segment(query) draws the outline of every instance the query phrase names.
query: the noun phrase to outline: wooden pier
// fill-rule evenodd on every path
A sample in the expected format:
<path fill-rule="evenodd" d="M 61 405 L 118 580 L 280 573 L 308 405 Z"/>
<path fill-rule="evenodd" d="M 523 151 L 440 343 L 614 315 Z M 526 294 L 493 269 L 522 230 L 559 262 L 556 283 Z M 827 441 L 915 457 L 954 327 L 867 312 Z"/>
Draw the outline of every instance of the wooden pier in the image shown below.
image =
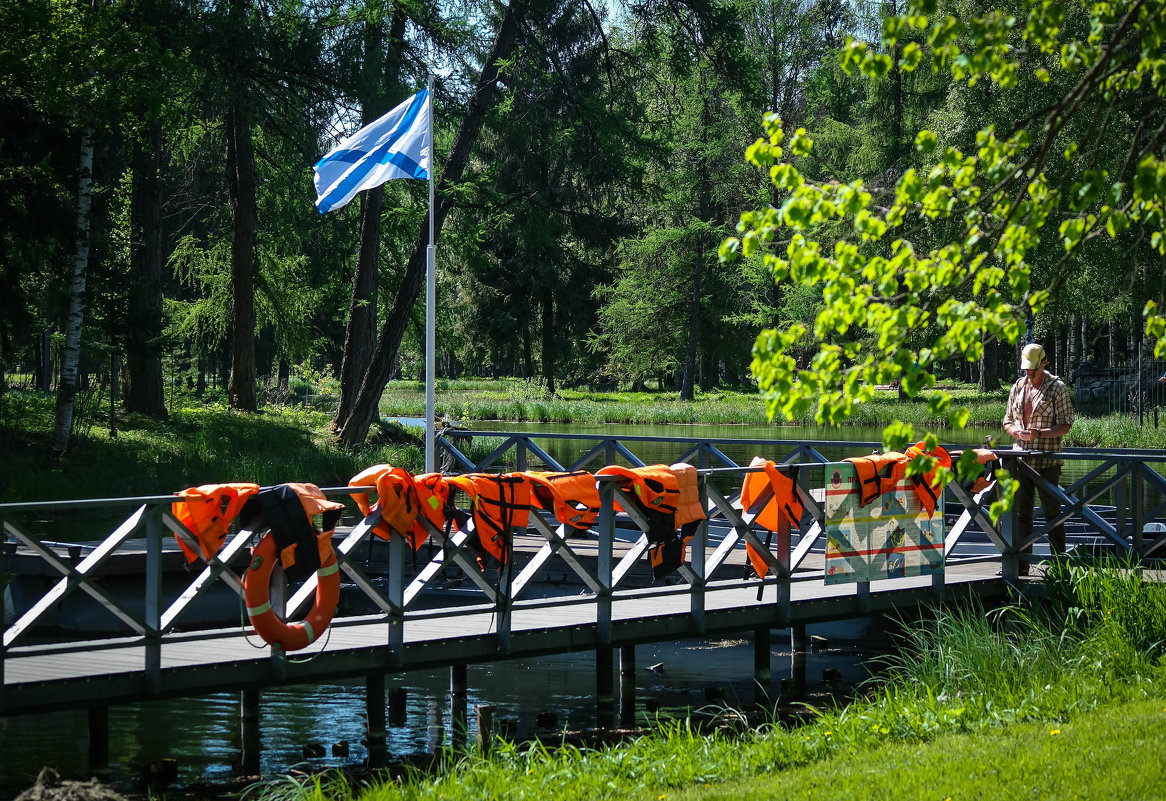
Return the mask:
<path fill-rule="evenodd" d="M 611 710 L 618 672 L 633 669 L 635 644 L 740 631 L 753 634 L 757 682 L 768 685 L 771 630 L 886 614 L 908 617 L 917 607 L 973 601 L 989 607 L 1026 582 L 1016 576 L 1026 542 L 1015 541 L 1008 518 L 993 526 L 985 510 L 995 494 L 991 487 L 974 495 L 954 482 L 946 490 L 951 507 L 943 549 L 945 568 L 940 574 L 836 585 L 823 582 L 824 516 L 821 488 L 826 461 L 818 447 L 837 443 L 751 443 L 760 453 L 785 448 L 780 465 L 798 465 L 807 509 L 796 530 L 778 531 L 775 544 L 766 543 L 754 523 L 755 512 L 716 488 L 749 469 L 729 461 L 717 443 L 676 441 L 683 459 L 700 467 L 700 490 L 708 517 L 689 544 L 685 561 L 671 582 L 654 582 L 640 568 L 647 545 L 642 519 L 616 511 L 616 502 L 631 506 L 614 481 L 599 477 L 601 512 L 593 528 L 581 536 L 543 515 L 531 514 L 529 529 L 516 533 L 513 564 L 508 571 L 481 570 L 461 533 L 429 532 L 441 548 L 414 571 L 404 539 L 395 535 L 387 544 L 386 574 L 373 576 L 357 556 L 380 517 L 374 512 L 337 538 L 336 549 L 347 588 L 364 596 L 374 613 L 340 615 L 316 644 L 291 656 L 262 642 L 248 626 L 191 625 L 187 614 L 214 587 L 240 591 L 239 565 L 254 535 L 239 530 L 210 562 L 187 574 L 184 588 L 168 590 L 171 535 L 189 536 L 170 511 L 174 496 L 0 505 L 0 518 L 6 535 L 4 571 L 16 560 L 35 557 L 59 577 L 28 609 L 7 608 L 0 661 L 3 676 L 0 715 L 18 715 L 73 708 L 88 708 L 94 753 L 109 753 L 103 729 L 108 706 L 148 699 L 240 691 L 245 714 L 265 688 L 344 677 L 366 678 L 370 743 L 384 739 L 385 676 L 408 670 L 450 668 L 453 689 L 469 664 L 563 652 L 595 651 L 597 704 Z M 1088 462 L 1081 478 L 1062 488 L 1071 543 L 1150 557 L 1166 538 L 1146 535 L 1163 516 L 1166 483 L 1157 471 L 1166 454 L 1097 452 L 1066 457 Z M 640 465 L 630 442 L 599 438 L 577 463 L 560 466 L 530 435 L 495 435 L 507 440 L 481 465 L 451 449 L 466 470 L 533 469 L 567 470 L 613 463 Z M 132 510 L 110 536 L 82 548 L 59 544 L 60 537 L 34 534 L 24 520 L 47 511 L 101 509 L 119 506 Z M 96 636 L 44 627 L 54 610 L 75 593 L 85 593 L 123 629 Z M 118 552 L 135 548 L 141 569 L 139 598 L 116 597 L 104 581 Z M 772 572 L 763 580 L 744 578 L 744 543 L 767 552 Z M 288 618 L 295 618 L 314 596 L 314 578 L 287 599 Z M 243 715 L 244 743 L 256 742 L 257 715 Z M 453 694 L 454 718 L 465 720 L 465 686 Z M 458 589 L 445 588 L 452 572 L 461 579 Z M 351 494 L 350 488 L 330 488 L 329 496 Z M 1099 507 L 1102 496 L 1119 502 Z"/>

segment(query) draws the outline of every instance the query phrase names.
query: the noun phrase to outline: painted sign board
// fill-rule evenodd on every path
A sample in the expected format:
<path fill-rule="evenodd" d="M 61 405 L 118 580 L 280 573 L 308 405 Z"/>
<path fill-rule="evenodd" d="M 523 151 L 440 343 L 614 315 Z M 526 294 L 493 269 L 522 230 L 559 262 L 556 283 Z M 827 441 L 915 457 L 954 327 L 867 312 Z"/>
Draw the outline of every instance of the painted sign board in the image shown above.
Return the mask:
<path fill-rule="evenodd" d="M 944 526 L 943 503 L 941 498 L 933 516 L 929 516 L 920 503 L 910 479 L 905 479 L 866 506 L 860 505 L 860 492 L 855 466 L 843 463 L 826 468 L 825 509 L 827 543 L 825 566 L 825 584 L 834 584 L 939 574 L 944 571 Z"/>

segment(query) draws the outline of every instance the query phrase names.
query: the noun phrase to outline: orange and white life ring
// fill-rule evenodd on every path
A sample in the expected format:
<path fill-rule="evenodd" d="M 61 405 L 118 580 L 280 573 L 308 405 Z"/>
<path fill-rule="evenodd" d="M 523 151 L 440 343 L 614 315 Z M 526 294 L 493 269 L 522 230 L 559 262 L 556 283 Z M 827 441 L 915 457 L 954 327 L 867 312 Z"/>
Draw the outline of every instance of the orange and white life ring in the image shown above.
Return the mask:
<path fill-rule="evenodd" d="M 314 642 L 328 627 L 338 606 L 340 591 L 339 567 L 331 542 L 331 530 L 320 534 L 317 539 L 321 567 L 316 571 L 317 585 L 313 607 L 301 623 L 288 623 L 279 617 L 270 601 L 270 587 L 271 575 L 278 558 L 275 536 L 270 532 L 264 535 L 252 552 L 252 562 L 244 576 L 244 596 L 249 618 L 257 634 L 267 643 L 282 646 L 285 651 L 301 650 Z"/>

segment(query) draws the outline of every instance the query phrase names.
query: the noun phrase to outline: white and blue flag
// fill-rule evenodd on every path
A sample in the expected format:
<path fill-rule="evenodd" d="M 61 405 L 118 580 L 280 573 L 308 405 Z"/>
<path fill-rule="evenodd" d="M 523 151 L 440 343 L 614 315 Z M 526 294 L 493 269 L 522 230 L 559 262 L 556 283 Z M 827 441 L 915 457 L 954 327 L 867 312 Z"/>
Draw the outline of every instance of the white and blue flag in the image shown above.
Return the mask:
<path fill-rule="evenodd" d="M 320 214 L 345 206 L 359 191 L 375 188 L 392 179 L 428 179 L 431 161 L 430 102 L 428 89 L 423 89 L 380 118 L 354 133 L 314 165 L 314 182 L 317 193 L 316 205 Z"/>

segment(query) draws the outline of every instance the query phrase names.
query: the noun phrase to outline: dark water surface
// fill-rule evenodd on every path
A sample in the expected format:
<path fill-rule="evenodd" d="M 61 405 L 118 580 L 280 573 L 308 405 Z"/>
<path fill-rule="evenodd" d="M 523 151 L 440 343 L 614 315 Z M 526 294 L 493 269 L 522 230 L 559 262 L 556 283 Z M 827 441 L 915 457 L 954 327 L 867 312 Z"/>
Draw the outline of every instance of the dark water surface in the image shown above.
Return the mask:
<path fill-rule="evenodd" d="M 147 772 L 166 762 L 177 773 L 167 784 L 171 792 L 202 785 L 227 785 L 240 781 L 240 701 L 236 692 L 201 697 L 137 703 L 109 709 L 110 767 L 106 782 L 125 792 L 145 792 Z M 361 769 L 367 759 L 365 693 L 363 681 L 341 681 L 329 684 L 294 686 L 260 693 L 261 773 L 268 779 L 296 770 Z M 494 704 L 496 717 L 520 738 L 538 736 L 555 743 L 567 732 L 592 729 L 597 725 L 594 653 L 586 652 L 473 665 L 467 669 L 470 738 L 475 735 L 474 705 Z M 754 702 L 752 640 L 719 638 L 645 644 L 636 647 L 636 724 L 644 727 L 659 717 L 679 717 L 714 704 L 745 708 Z M 52 765 L 66 778 L 89 777 L 87 715 L 83 710 L 0 719 L 0 798 L 11 798 L 33 783 L 41 766 Z M 407 724 L 387 730 L 390 760 L 435 752 L 451 737 L 447 670 L 389 676 L 386 685 L 407 691 Z M 806 656 L 807 697 L 821 699 L 851 689 L 870 675 L 863 660 L 872 654 L 854 644 L 831 641 L 824 649 Z M 788 630 L 773 631 L 772 698 L 781 699 L 781 679 L 792 675 Z M 325 756 L 305 760 L 304 747 L 309 744 L 323 746 Z M 344 740 L 350 744 L 348 756 L 332 756 L 332 745 Z M 841 682 L 824 683 L 823 671 L 840 671 Z"/>

